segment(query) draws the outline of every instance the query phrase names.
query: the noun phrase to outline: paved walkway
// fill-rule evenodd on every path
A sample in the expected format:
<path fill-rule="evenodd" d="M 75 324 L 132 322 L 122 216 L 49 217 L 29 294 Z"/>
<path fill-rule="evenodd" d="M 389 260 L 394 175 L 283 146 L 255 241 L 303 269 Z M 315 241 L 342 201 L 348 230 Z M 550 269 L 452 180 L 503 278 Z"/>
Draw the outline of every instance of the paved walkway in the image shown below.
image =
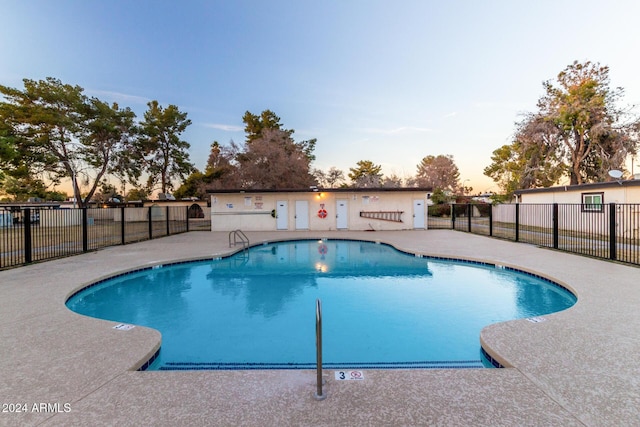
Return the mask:
<path fill-rule="evenodd" d="M 340 237 L 387 242 L 401 249 L 422 254 L 468 258 L 513 266 L 550 277 L 575 291 L 579 302 L 569 310 L 544 317 L 546 321 L 535 324 L 524 319 L 488 326 L 480 336 L 486 347 L 510 369 L 437 370 L 368 370 L 364 381 L 335 381 L 329 371 L 326 401 L 314 401 L 315 371 L 237 371 L 139 372 L 134 371 L 160 345 L 160 333 L 140 326 L 129 331 L 113 330 L 115 323 L 81 316 L 68 310 L 63 303 L 74 291 L 101 278 L 138 267 L 180 259 L 217 256 L 229 252 L 226 233 L 193 232 L 0 272 L 0 425 L 87 426 L 107 425 L 164 426 L 180 425 L 211 426 L 292 426 L 425 425 L 468 426 L 635 426 L 640 424 L 640 280 L 637 268 L 454 231 L 434 230 L 395 232 L 247 233 L 252 243 L 285 238 Z M 15 413 L 17 403 L 24 412 Z"/>

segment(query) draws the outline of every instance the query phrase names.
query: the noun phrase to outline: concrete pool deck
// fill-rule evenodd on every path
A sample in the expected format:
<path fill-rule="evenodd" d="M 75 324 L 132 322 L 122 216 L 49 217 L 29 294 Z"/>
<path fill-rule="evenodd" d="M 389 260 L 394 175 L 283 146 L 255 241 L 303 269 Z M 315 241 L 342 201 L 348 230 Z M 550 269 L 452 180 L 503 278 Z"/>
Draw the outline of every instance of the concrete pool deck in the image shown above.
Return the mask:
<path fill-rule="evenodd" d="M 80 316 L 64 307 L 67 297 L 83 286 L 119 272 L 175 260 L 214 257 L 229 253 L 227 232 L 192 232 L 8 270 L 0 272 L 0 425 L 87 426 L 107 425 L 284 426 L 428 425 L 465 426 L 639 426 L 640 422 L 640 271 L 634 267 L 448 230 L 379 232 L 246 232 L 252 243 L 295 238 L 336 237 L 387 242 L 402 250 L 428 255 L 471 259 L 512 266 L 552 278 L 576 292 L 578 303 L 566 311 L 546 316 L 539 324 L 523 319 L 488 326 L 480 335 L 487 349 L 511 369 L 367 370 L 363 381 L 335 381 L 332 370 L 325 370 L 327 400 L 315 401 L 315 370 L 136 372 L 136 368 L 154 353 L 161 340 L 160 333 L 140 326 L 128 331 L 112 329 L 118 323 Z"/>

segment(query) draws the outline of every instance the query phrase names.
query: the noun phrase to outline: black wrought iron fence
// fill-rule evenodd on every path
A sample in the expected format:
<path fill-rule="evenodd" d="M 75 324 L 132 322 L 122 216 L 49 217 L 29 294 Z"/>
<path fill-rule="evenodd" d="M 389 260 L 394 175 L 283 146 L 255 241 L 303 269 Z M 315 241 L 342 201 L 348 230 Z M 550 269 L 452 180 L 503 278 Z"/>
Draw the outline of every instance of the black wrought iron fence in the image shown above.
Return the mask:
<path fill-rule="evenodd" d="M 187 206 L 152 206 L 137 208 L 124 207 L 106 208 L 59 209 L 40 209 L 36 208 L 14 209 L 10 211 L 0 211 L 0 269 L 77 254 L 110 246 L 119 245 L 181 233 L 193 230 L 210 230 L 210 221 L 204 217 L 194 218 Z"/>
<path fill-rule="evenodd" d="M 503 204 L 499 205 L 481 204 L 448 204 L 429 206 L 428 211 L 428 229 L 451 229 L 548 247 L 574 253 L 640 265 L 640 204 L 555 204 Z"/>

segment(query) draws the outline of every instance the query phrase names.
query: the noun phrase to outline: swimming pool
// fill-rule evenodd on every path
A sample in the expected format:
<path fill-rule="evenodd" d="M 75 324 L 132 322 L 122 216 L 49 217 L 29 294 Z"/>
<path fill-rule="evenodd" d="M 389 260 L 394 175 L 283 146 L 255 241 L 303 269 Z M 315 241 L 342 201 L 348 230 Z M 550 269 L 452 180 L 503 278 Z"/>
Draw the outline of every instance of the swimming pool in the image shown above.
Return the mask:
<path fill-rule="evenodd" d="M 387 245 L 360 241 L 322 240 L 282 242 L 262 245 L 226 258 L 177 264 L 138 271 L 100 282 L 72 296 L 66 303 L 70 309 L 81 314 L 129 324 L 152 327 L 162 332 L 162 350 L 149 370 L 211 369 L 263 369 L 310 368 L 315 366 L 315 299 L 321 298 L 323 306 L 324 365 L 328 368 L 419 368 L 450 367 L 463 368 L 487 366 L 480 355 L 479 330 L 492 323 L 519 318 L 536 317 L 566 309 L 575 303 L 576 298 L 566 290 L 545 280 L 495 266 L 420 257 L 400 252 Z"/>

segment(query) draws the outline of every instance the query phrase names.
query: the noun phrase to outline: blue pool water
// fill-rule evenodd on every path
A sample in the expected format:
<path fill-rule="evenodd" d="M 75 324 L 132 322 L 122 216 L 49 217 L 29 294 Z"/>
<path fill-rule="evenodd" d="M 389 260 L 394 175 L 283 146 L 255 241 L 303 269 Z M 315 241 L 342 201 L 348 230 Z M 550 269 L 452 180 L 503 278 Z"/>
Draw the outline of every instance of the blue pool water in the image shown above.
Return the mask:
<path fill-rule="evenodd" d="M 492 323 L 519 318 L 535 317 L 566 309 L 577 301 L 571 293 L 549 282 L 526 274 L 486 265 L 423 258 L 400 252 L 386 245 L 359 241 L 327 240 L 323 241 L 298 241 L 261 245 L 228 258 L 179 264 L 135 272 L 105 281 L 79 292 L 67 301 L 67 306 L 75 312 L 103 319 L 155 328 L 163 334 L 161 352 L 149 369 L 259 369 L 313 367 L 315 360 L 315 300 L 321 298 L 323 310 L 323 358 L 326 368 L 463 367 L 483 367 L 479 337 L 482 328 Z"/>

